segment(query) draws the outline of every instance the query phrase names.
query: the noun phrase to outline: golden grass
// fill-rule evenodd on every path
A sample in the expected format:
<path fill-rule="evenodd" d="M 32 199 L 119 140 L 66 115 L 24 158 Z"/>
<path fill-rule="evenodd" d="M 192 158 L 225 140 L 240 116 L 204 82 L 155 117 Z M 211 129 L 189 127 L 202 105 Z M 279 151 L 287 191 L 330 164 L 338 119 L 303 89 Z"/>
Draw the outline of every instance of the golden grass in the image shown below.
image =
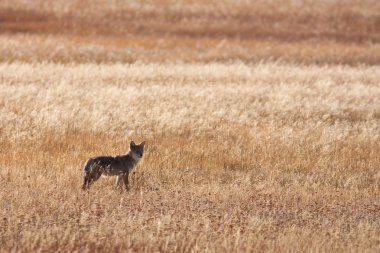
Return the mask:
<path fill-rule="evenodd" d="M 96 1 L 71 0 L 67 1 L 14 1 L 4 0 L 0 6 L 0 62 L 14 61 L 41 62 L 45 61 L 62 62 L 153 62 L 177 61 L 182 62 L 229 62 L 238 60 L 249 63 L 259 62 L 263 60 L 279 60 L 296 63 L 334 63 L 356 65 L 362 63 L 377 65 L 380 61 L 380 35 L 379 22 L 380 4 L 377 0 L 354 1 L 313 1 L 309 0 L 295 1 L 233 1 L 229 0 L 215 1 L 106 1 L 102 0 Z"/>
<path fill-rule="evenodd" d="M 378 43 L 371 43 L 363 44 L 329 41 L 310 42 L 306 41 L 293 42 L 260 40 L 244 41 L 237 39 L 208 39 L 174 38 L 170 39 L 148 36 L 125 39 L 114 37 L 103 37 L 63 36 L 19 34 L 11 35 L 0 35 L 0 62 L 42 62 L 46 61 L 60 63 L 110 63 L 121 62 L 126 63 L 143 62 L 147 63 L 176 62 L 193 63 L 202 62 L 206 63 L 213 62 L 232 62 L 239 61 L 249 63 L 256 63 L 264 61 L 275 61 L 306 64 L 341 64 L 358 65 L 362 64 L 375 65 L 380 61 L 380 47 Z"/>
<path fill-rule="evenodd" d="M 30 64 L 18 62 L 0 64 L 0 241 L 1 251 L 128 251 L 225 252 L 264 251 L 268 252 L 321 251 L 345 252 L 350 251 L 373 252 L 379 250 L 380 227 L 379 222 L 380 144 L 379 66 L 311 66 L 265 63 L 252 65 L 239 63 L 227 64 L 172 64 L 64 64 L 41 63 Z M 87 157 L 98 155 L 113 155 L 126 152 L 130 139 L 147 140 L 146 155 L 132 179 L 130 193 L 120 193 L 114 189 L 113 179 L 101 178 L 88 193 L 81 192 L 82 166 Z"/>
<path fill-rule="evenodd" d="M 108 0 L 26 1 L 2 0 L 0 8 L 0 252 L 73 252 L 306 252 L 378 252 L 380 248 L 379 202 L 380 184 L 380 86 L 380 34 L 379 25 L 380 2 L 376 0 L 270 1 L 220 1 L 180 0 L 130 1 Z M 147 140 L 146 154 L 131 180 L 131 191 L 124 193 L 114 190 L 114 179 L 100 178 L 87 193 L 81 191 L 83 162 L 90 156 L 125 154 L 131 139 L 136 141 Z"/>

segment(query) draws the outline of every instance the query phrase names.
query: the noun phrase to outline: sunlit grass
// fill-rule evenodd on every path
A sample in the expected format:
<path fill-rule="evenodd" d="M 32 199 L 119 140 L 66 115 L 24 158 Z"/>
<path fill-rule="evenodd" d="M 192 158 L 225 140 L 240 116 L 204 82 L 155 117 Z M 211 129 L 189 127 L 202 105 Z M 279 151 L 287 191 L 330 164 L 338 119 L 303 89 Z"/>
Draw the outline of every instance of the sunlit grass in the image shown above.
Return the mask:
<path fill-rule="evenodd" d="M 0 110 L 1 149 L 0 156 L 1 248 L 7 251 L 83 251 L 202 251 L 218 252 L 247 251 L 378 251 L 379 226 L 377 222 L 380 175 L 379 116 L 379 67 L 309 66 L 267 63 L 250 65 L 240 63 L 228 64 L 50 64 L 2 63 L 0 67 Z M 114 190 L 114 179 L 102 178 L 86 193 L 81 191 L 83 164 L 88 157 L 98 155 L 114 155 L 126 153 L 130 139 L 147 141 L 146 154 L 131 180 L 131 192 L 124 193 Z"/>

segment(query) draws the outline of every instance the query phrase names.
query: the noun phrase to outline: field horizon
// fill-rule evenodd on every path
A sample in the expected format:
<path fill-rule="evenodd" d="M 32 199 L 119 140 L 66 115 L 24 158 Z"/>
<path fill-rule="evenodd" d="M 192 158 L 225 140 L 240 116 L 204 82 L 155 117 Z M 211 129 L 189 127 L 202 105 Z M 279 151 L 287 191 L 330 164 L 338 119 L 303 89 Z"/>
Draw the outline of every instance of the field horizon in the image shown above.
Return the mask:
<path fill-rule="evenodd" d="M 380 62 L 379 2 L 375 0 L 356 1 L 349 0 L 344 3 L 338 0 L 317 2 L 309 0 L 295 1 L 233 1 L 229 0 L 215 1 L 172 0 L 149 1 L 80 1 L 76 0 L 60 1 L 50 1 L 36 0 L 32 2 L 3 0 L 0 6 L 0 61 L 45 62 L 68 63 L 72 62 L 89 63 L 179 62 L 195 63 L 228 62 L 240 61 L 246 63 L 257 63 L 263 61 L 280 61 L 289 63 L 312 64 L 321 64 L 376 65 Z"/>

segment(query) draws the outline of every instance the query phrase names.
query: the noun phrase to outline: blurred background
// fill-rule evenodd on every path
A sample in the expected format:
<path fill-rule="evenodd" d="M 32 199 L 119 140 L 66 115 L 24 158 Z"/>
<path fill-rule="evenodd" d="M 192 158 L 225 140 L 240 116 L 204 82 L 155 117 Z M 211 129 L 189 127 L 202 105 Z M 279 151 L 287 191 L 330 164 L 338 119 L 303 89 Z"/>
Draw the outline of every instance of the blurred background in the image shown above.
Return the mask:
<path fill-rule="evenodd" d="M 56 62 L 158 62 L 212 62 L 242 61 L 247 63 L 262 61 L 280 61 L 306 64 L 310 63 L 323 64 L 378 64 L 380 59 L 380 0 L 323 0 L 319 1 L 305 0 L 261 0 L 257 1 L 237 0 L 180 0 L 132 1 L 116 0 L 69 0 L 65 1 L 45 0 L 2 0 L 0 4 L 0 61 L 12 61 L 35 62 L 45 61 Z"/>

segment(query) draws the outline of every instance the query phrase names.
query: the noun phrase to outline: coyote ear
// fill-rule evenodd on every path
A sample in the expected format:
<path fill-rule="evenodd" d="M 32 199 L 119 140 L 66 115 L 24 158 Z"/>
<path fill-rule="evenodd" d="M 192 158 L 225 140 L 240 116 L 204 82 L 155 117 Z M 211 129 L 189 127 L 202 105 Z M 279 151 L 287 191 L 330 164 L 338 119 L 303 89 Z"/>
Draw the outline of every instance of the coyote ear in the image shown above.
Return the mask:
<path fill-rule="evenodd" d="M 133 146 L 136 146 L 135 142 L 133 141 L 131 141 L 130 144 L 131 148 Z"/>
<path fill-rule="evenodd" d="M 140 142 L 140 146 L 143 146 L 144 148 L 145 142 L 144 140 L 141 144 Z"/>

